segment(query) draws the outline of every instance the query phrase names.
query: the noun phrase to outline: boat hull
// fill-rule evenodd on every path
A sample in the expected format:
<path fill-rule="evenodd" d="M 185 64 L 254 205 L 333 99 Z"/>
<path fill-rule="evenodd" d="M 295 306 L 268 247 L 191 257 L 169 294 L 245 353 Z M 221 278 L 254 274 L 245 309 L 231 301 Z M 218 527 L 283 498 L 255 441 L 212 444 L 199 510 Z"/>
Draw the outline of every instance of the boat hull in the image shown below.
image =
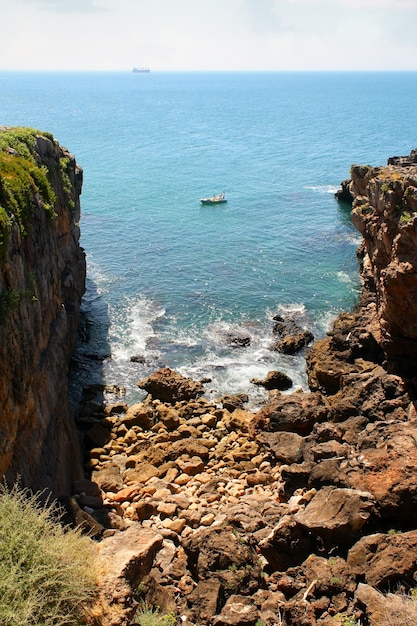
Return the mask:
<path fill-rule="evenodd" d="M 204 205 L 211 205 L 222 204 L 227 203 L 227 200 L 223 199 L 219 200 L 209 199 L 209 198 L 207 199 L 200 199 L 200 202 Z"/>

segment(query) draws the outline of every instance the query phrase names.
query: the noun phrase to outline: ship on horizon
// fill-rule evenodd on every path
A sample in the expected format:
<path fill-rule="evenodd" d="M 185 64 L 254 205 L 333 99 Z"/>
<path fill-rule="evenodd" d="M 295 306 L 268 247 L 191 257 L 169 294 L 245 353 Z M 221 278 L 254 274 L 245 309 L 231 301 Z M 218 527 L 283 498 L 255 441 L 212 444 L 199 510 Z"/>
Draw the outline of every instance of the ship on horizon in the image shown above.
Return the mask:
<path fill-rule="evenodd" d="M 134 67 L 132 71 L 134 73 L 150 73 L 150 68 L 148 67 Z"/>

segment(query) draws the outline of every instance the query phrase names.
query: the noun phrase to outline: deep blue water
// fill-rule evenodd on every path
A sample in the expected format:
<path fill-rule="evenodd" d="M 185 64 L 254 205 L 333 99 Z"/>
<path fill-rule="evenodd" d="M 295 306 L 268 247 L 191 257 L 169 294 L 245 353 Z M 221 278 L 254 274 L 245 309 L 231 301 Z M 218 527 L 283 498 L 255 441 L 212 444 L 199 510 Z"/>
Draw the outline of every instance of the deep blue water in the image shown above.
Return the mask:
<path fill-rule="evenodd" d="M 333 194 L 354 163 L 384 164 L 389 156 L 408 153 L 417 146 L 417 73 L 34 73 L 0 73 L 0 126 L 26 125 L 49 131 L 74 154 L 84 170 L 81 231 L 88 260 L 88 289 L 84 304 L 91 335 L 90 343 L 81 346 L 81 354 L 113 355 L 102 362 L 104 381 L 127 386 L 129 402 L 142 397 L 134 382 L 164 364 L 193 377 L 211 377 L 208 393 L 251 391 L 256 402 L 259 390 L 248 382 L 276 368 L 286 371 L 298 386 L 305 386 L 303 357 L 286 357 L 270 351 L 272 317 L 277 311 L 291 312 L 317 336 L 322 336 L 337 313 L 354 305 L 359 285 L 355 252 L 360 239 L 350 222 L 348 208 L 338 204 Z M 215 207 L 201 207 L 198 198 L 225 190 L 229 203 Z M 226 340 L 229 331 L 251 336 L 249 348 L 230 348 Z M 94 379 L 89 359 L 83 362 L 82 382 Z M 145 363 L 130 363 L 130 356 L 142 356 Z"/>

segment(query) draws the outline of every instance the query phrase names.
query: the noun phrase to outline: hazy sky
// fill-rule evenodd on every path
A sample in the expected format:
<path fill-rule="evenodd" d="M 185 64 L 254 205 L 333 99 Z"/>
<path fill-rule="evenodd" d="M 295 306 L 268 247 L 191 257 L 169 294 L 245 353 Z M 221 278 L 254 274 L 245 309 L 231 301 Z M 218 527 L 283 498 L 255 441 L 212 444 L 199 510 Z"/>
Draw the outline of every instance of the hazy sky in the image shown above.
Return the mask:
<path fill-rule="evenodd" d="M 0 70 L 131 70 L 134 65 L 145 65 L 156 71 L 183 70 L 417 70 L 417 0 L 0 0 L 1 34 Z"/>

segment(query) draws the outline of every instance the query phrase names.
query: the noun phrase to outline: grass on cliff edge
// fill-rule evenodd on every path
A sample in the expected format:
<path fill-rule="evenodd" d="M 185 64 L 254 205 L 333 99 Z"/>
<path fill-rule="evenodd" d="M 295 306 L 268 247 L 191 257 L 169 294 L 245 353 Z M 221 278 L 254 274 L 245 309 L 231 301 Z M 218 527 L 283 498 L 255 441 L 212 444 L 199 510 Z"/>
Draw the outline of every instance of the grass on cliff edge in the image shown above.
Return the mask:
<path fill-rule="evenodd" d="M 89 622 L 86 615 L 96 590 L 96 575 L 95 560 L 90 539 L 82 536 L 78 530 L 64 529 L 56 520 L 56 508 L 52 505 L 40 505 L 37 498 L 15 485 L 10 490 L 1 484 L 0 489 L 0 625 L 8 626 L 83 626 Z"/>
<path fill-rule="evenodd" d="M 55 194 L 48 179 L 48 173 L 46 167 L 38 167 L 34 158 L 36 139 L 37 135 L 42 135 L 51 140 L 54 138 L 48 133 L 41 133 L 34 129 L 22 127 L 15 127 L 7 129 L 0 127 L 0 261 L 4 258 L 8 241 L 8 233 L 11 222 L 13 218 L 18 224 L 22 233 L 25 234 L 27 222 L 32 218 L 34 207 L 40 198 L 47 216 L 51 219 L 55 218 L 54 204 L 56 199 Z M 63 180 L 68 177 L 63 170 Z"/>

